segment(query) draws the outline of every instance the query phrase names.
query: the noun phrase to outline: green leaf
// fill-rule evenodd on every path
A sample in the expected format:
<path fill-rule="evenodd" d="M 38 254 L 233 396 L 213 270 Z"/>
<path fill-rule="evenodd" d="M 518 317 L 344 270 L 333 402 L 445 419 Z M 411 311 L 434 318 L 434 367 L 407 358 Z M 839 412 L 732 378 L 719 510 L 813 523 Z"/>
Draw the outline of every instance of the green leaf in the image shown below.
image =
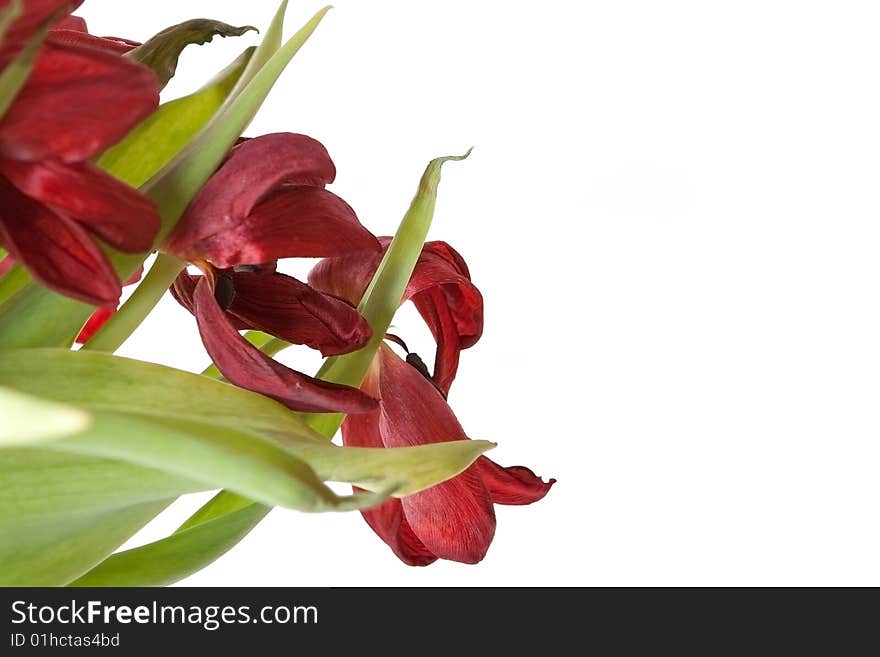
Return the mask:
<path fill-rule="evenodd" d="M 91 419 L 88 413 L 66 405 L 50 402 L 6 388 L 0 387 L 0 416 L 2 420 L 0 427 L 0 448 L 44 442 L 80 432 L 90 425 Z"/>
<path fill-rule="evenodd" d="M 306 510 L 347 509 L 369 503 L 366 499 L 339 498 L 322 483 L 327 480 L 349 482 L 385 495 L 390 490 L 411 493 L 455 476 L 492 445 L 482 441 L 459 441 L 398 449 L 339 447 L 323 440 L 281 404 L 262 396 L 210 378 L 159 365 L 94 352 L 38 349 L 4 351 L 0 357 L 0 384 L 29 395 L 83 409 L 94 415 L 94 422 L 87 430 L 51 444 L 50 448 L 136 463 L 200 481 L 210 488 L 228 488 L 262 502 Z"/>
<path fill-rule="evenodd" d="M 257 31 L 251 26 L 235 27 L 222 22 L 208 19 L 192 19 L 165 29 L 141 45 L 129 52 L 126 56 L 147 66 L 156 72 L 160 85 L 160 89 L 165 87 L 175 73 L 179 58 L 185 48 L 190 45 L 201 45 L 211 42 L 216 35 L 223 37 L 240 36 L 250 31 Z"/>
<path fill-rule="evenodd" d="M 167 507 L 172 500 L 153 502 L 96 515 L 65 518 L 54 524 L 42 523 L 37 527 L 21 526 L 6 532 L 0 544 L 0 586 L 61 586 L 80 576 L 99 563 Z"/>
<path fill-rule="evenodd" d="M 222 105 L 248 65 L 255 48 L 249 48 L 210 82 L 197 92 L 161 105 L 158 110 L 138 125 L 119 143 L 104 153 L 98 161 L 99 166 L 119 179 L 134 187 L 140 187 L 175 157 L 199 132 Z"/>
<path fill-rule="evenodd" d="M 213 562 L 241 541 L 269 512 L 269 508 L 258 504 L 249 503 L 243 507 L 224 513 L 221 517 L 206 520 L 153 543 L 114 554 L 80 578 L 72 582 L 71 586 L 91 587 L 118 586 L 152 587 L 169 585 L 202 569 L 206 563 Z"/>
<path fill-rule="evenodd" d="M 236 429 L 273 431 L 283 434 L 300 432 L 312 435 L 297 416 L 274 400 L 210 378 L 160 365 L 96 352 L 76 352 L 60 349 L 26 349 L 0 352 L 0 386 L 8 386 L 26 394 L 95 411 L 105 411 L 154 417 L 208 422 Z"/>
<path fill-rule="evenodd" d="M 55 586 L 62 585 L 81 575 L 102 560 L 167 506 L 178 495 L 200 489 L 197 486 L 157 471 L 95 458 L 55 453 L 41 449 L 0 449 L 0 586 Z"/>
<path fill-rule="evenodd" d="M 171 499 L 183 494 L 207 490 L 203 484 L 158 470 L 98 457 L 57 452 L 43 448 L 0 448 L 0 530 L 5 544 L 6 531 L 21 526 L 41 523 L 56 524 L 67 517 L 101 514 L 149 502 Z"/>

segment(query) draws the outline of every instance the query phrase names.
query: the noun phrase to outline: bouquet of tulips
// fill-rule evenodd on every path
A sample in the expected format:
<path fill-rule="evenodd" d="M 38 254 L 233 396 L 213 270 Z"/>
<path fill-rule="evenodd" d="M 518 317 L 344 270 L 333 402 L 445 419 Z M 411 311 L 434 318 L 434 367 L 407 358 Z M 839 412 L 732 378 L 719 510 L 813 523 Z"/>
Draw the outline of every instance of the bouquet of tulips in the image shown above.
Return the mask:
<path fill-rule="evenodd" d="M 431 160 L 394 237 L 375 237 L 346 202 L 329 190 L 336 167 L 319 140 L 295 132 L 242 137 L 276 79 L 319 25 L 328 9 L 321 10 L 286 41 L 282 37 L 285 1 L 255 47 L 248 48 L 196 91 L 165 103 L 159 99 L 185 47 L 252 31 L 207 19 L 188 20 L 142 42 L 91 35 L 75 0 L 0 0 L 0 585 L 152 586 L 170 584 L 208 565 L 239 542 L 276 506 L 312 512 L 358 510 L 377 535 L 408 565 L 427 565 L 440 558 L 475 564 L 484 556 L 495 532 L 494 504 L 528 504 L 542 498 L 552 486 L 524 467 L 501 467 L 483 455 L 493 443 L 469 439 L 447 403 L 462 349 L 475 345 L 483 330 L 483 300 L 461 255 L 445 241 L 426 241 L 443 164 L 468 155 Z M 168 291 L 190 312 L 212 364 L 201 375 L 113 355 Z M 120 552 L 119 547 L 184 494 L 217 490 L 213 498 L 166 538 Z M 389 329 L 398 306 L 411 300 L 437 342 L 431 369 Z M 326 359 L 314 376 L 291 369 L 273 357 L 293 343 L 318 350 Z M 298 257 L 321 258 L 304 282 L 280 272 L 278 261 Z M 326 482 L 351 483 L 351 495 L 338 495 Z"/>

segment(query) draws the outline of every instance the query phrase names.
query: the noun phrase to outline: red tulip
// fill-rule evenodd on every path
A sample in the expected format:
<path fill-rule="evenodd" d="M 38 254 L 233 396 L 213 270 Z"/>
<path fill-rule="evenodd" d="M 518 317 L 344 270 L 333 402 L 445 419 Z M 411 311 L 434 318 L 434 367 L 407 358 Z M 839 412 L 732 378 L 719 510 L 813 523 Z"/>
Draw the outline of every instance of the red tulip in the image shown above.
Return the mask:
<path fill-rule="evenodd" d="M 382 344 L 360 389 L 379 400 L 379 407 L 373 412 L 347 417 L 342 426 L 343 442 L 349 446 L 396 447 L 468 439 L 444 397 L 456 374 L 459 350 L 472 346 L 482 334 L 483 303 L 481 295 L 471 281 L 467 267 L 459 254 L 444 242 L 426 243 L 406 292 L 406 298 L 412 299 L 437 340 L 437 363 L 432 380 L 419 359 L 410 353 L 405 362 L 386 345 Z M 452 479 L 403 499 L 393 499 L 362 514 L 370 526 L 401 560 L 410 565 L 427 565 L 439 558 L 475 564 L 484 557 L 495 533 L 494 504 L 529 504 L 543 498 L 555 481 L 544 482 L 527 468 L 519 466 L 504 468 L 481 456 L 469 469 Z M 360 298 L 383 254 L 371 253 L 321 260 L 309 276 L 310 283 L 318 289 L 352 301 Z M 389 336 L 393 342 L 403 343 L 397 338 Z"/>
<path fill-rule="evenodd" d="M 135 253 L 149 250 L 161 222 L 151 200 L 100 170 L 90 160 L 122 137 L 158 105 L 158 87 L 154 73 L 146 67 L 93 47 L 67 43 L 53 32 L 48 36 L 36 60 L 29 79 L 0 122 L 0 243 L 39 280 L 57 292 L 97 305 L 115 304 L 122 288 L 115 272 L 99 245 L 98 238 L 121 251 Z M 12 37 L 1 53 L 5 64 L 19 42 L 23 42 L 58 7 L 78 4 L 36 0 L 25 3 L 25 10 L 11 30 Z"/>
<path fill-rule="evenodd" d="M 349 303 L 317 291 L 294 278 L 275 272 L 275 260 L 283 257 L 337 255 L 363 250 L 379 252 L 377 239 L 361 225 L 352 209 L 341 199 L 323 188 L 335 178 L 335 166 L 321 143 L 302 135 L 281 133 L 243 141 L 233 149 L 230 157 L 198 194 L 164 246 L 165 250 L 201 267 L 204 277 L 181 273 L 173 288 L 175 298 L 195 315 L 205 347 L 220 372 L 233 384 L 270 396 L 297 411 L 359 413 L 375 409 L 376 401 L 357 389 L 323 382 L 295 371 L 265 355 L 239 335 L 238 330 L 256 329 L 293 343 L 309 345 L 327 355 L 347 353 L 365 345 L 372 335 L 368 324 Z"/>

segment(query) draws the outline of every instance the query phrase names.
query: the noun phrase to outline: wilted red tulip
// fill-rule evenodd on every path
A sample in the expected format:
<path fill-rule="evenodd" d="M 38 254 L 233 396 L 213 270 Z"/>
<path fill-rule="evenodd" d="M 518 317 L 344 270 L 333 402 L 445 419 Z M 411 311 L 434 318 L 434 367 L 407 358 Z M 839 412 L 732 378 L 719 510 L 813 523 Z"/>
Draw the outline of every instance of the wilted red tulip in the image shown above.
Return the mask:
<path fill-rule="evenodd" d="M 206 349 L 223 376 L 236 385 L 273 397 L 296 411 L 360 413 L 375 408 L 375 401 L 357 389 L 323 382 L 290 369 L 259 351 L 237 332 L 241 329 L 257 329 L 293 343 L 309 345 L 327 355 L 346 353 L 366 345 L 371 335 L 369 326 L 350 304 L 319 292 L 294 278 L 275 272 L 274 261 L 283 257 L 338 255 L 364 250 L 378 252 L 378 240 L 361 225 L 354 212 L 343 200 L 323 188 L 335 178 L 335 166 L 321 143 L 302 135 L 282 133 L 246 140 L 234 148 L 229 158 L 194 199 L 163 249 L 201 267 L 204 277 L 181 273 L 173 288 L 176 299 L 195 315 Z"/>
<path fill-rule="evenodd" d="M 419 359 L 410 353 L 405 362 L 386 345 L 381 345 L 361 388 L 380 402 L 374 412 L 347 417 L 342 426 L 343 441 L 348 446 L 395 447 L 467 439 L 466 435 L 444 397 L 456 374 L 460 350 L 473 345 L 481 336 L 483 324 L 483 304 L 481 295 L 471 281 L 465 262 L 455 250 L 443 242 L 430 242 L 425 245 L 404 297 L 412 300 L 437 340 L 436 367 L 431 378 Z M 367 522 L 405 564 L 427 565 L 439 558 L 474 564 L 483 558 L 495 533 L 494 504 L 529 504 L 543 498 L 555 481 L 544 482 L 527 468 L 518 466 L 504 468 L 484 456 L 455 478 L 403 499 L 391 499 L 379 507 L 362 512 Z M 352 301 L 361 298 L 383 254 L 369 253 L 321 260 L 308 277 L 313 287 Z"/>
<path fill-rule="evenodd" d="M 118 55 L 85 45 L 66 43 L 62 32 L 47 35 L 27 82 L 0 121 L 0 244 L 44 284 L 60 293 L 97 305 L 115 304 L 120 294 L 120 283 L 96 237 L 121 251 L 135 253 L 149 250 L 160 223 L 154 204 L 143 195 L 100 170 L 90 159 L 121 139 L 138 122 L 153 111 L 158 103 L 158 85 L 153 71 Z M 6 66 L 42 23 L 62 9 L 80 4 L 33 0 L 24 2 L 24 12 L 12 26 L 0 53 L 0 61 Z M 10 4 L 0 0 L 0 7 Z"/>

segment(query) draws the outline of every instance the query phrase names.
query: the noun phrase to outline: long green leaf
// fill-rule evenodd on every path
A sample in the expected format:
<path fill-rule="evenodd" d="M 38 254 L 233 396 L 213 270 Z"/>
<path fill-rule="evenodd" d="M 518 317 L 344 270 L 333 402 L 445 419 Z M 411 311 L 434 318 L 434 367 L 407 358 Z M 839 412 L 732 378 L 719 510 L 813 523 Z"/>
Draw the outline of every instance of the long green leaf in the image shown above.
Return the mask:
<path fill-rule="evenodd" d="M 0 386 L 7 386 L 26 394 L 91 410 L 130 413 L 156 417 L 198 421 L 205 420 L 232 428 L 272 431 L 284 434 L 297 432 L 313 435 L 296 416 L 280 404 L 268 398 L 216 380 L 161 365 L 95 352 L 73 352 L 61 349 L 30 349 L 0 351 Z"/>
<path fill-rule="evenodd" d="M 0 586 L 61 586 L 77 578 L 99 563 L 165 509 L 172 500 L 143 504 L 92 516 L 71 517 L 52 524 L 44 523 L 34 527 L 20 526 L 14 531 L 7 531 L 0 542 Z"/>
<path fill-rule="evenodd" d="M 65 453 L 39 448 L 17 448 L 13 449 L 0 449 L 0 533 L 3 537 L 0 543 L 6 543 L 6 532 L 15 530 L 27 525 L 56 524 L 65 518 L 101 514 L 148 502 L 169 499 L 188 493 L 208 490 L 203 484 L 158 470 L 98 457 Z"/>
<path fill-rule="evenodd" d="M 92 420 L 89 414 L 84 411 L 65 405 L 51 402 L 0 386 L 0 417 L 3 421 L 0 425 L 0 448 L 33 444 L 53 440 L 80 432 L 89 426 Z"/>
<path fill-rule="evenodd" d="M 204 521 L 161 540 L 114 554 L 70 585 L 85 587 L 120 586 L 149 587 L 169 585 L 196 572 L 238 544 L 268 513 L 269 507 L 251 503 L 244 507 L 226 513 L 219 518 Z"/>

